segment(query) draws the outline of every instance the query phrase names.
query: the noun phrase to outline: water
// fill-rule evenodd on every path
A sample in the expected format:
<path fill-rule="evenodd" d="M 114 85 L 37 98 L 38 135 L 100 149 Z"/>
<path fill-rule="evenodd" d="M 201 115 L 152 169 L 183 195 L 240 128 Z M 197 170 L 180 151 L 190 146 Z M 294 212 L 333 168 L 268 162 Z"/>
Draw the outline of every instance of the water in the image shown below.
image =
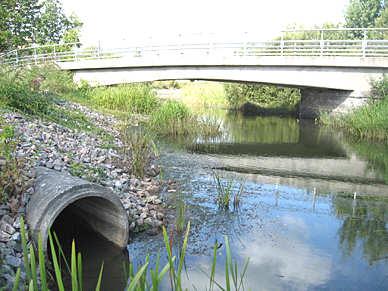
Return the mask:
<path fill-rule="evenodd" d="M 217 116 L 222 122 L 223 136 L 209 140 L 198 139 L 192 143 L 166 144 L 162 149 L 161 162 L 164 178 L 178 181 L 178 191 L 174 193 L 164 192 L 164 198 L 171 207 L 183 201 L 186 205 L 186 216 L 192 223 L 185 265 L 188 275 L 184 275 L 184 284 L 189 288 L 196 286 L 198 290 L 204 290 L 208 283 L 205 273 L 209 273 L 214 242 L 222 244 L 226 234 L 230 240 L 234 258 L 242 264 L 246 258 L 250 258 L 246 286 L 252 290 L 307 290 L 311 289 L 368 290 L 388 290 L 388 146 L 352 142 L 340 136 L 337 132 L 326 130 L 310 122 L 287 118 L 261 117 L 245 117 L 222 114 Z M 228 211 L 221 211 L 215 202 L 216 190 L 213 174 L 214 170 L 225 181 L 233 179 L 235 192 L 243 182 L 244 188 L 239 208 Z M 134 237 L 128 246 L 129 258 L 136 264 L 144 263 L 144 255 L 151 252 L 151 262 L 158 251 L 165 254 L 161 235 L 150 236 L 143 234 Z M 224 244 L 219 248 L 220 259 L 216 279 L 224 285 L 223 271 L 224 249 Z M 183 240 L 179 236 L 174 238 L 175 252 Z M 164 289 L 169 291 L 167 280 Z M 170 214 L 176 213 L 172 208 Z"/>

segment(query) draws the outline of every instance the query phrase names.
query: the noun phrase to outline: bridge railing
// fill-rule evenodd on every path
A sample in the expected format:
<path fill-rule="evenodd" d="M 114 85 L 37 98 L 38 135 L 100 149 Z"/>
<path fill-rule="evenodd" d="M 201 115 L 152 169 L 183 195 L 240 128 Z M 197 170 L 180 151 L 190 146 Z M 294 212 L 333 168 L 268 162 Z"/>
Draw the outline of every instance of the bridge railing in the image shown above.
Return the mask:
<path fill-rule="evenodd" d="M 92 47 L 84 48 L 78 43 L 58 45 L 51 45 L 27 48 L 19 50 L 14 50 L 0 55 L 0 63 L 18 66 L 18 65 L 35 64 L 46 62 L 75 62 L 89 60 L 124 58 L 137 60 L 141 58 L 145 59 L 149 57 L 161 59 L 178 58 L 187 58 L 187 60 L 195 58 L 208 58 L 213 57 L 230 58 L 274 56 L 327 57 L 337 56 L 346 57 L 358 57 L 362 58 L 375 57 L 388 57 L 388 40 L 371 40 L 363 39 L 361 40 L 287 40 L 231 42 L 227 43 L 222 42 L 190 43 L 162 45 L 135 46 L 129 47 L 109 49 L 103 49 L 96 47 Z"/>

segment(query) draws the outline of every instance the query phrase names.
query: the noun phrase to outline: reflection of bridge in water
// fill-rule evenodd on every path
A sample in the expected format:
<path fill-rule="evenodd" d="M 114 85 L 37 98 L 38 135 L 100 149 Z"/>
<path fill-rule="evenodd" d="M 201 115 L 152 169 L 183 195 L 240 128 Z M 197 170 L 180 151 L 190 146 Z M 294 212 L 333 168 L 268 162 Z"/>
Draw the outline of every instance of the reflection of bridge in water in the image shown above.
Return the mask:
<path fill-rule="evenodd" d="M 381 173 L 371 168 L 367 160 L 360 158 L 350 149 L 329 133 L 308 122 L 299 123 L 295 120 L 287 119 L 277 119 L 277 124 L 270 118 L 259 118 L 245 119 L 243 123 L 229 122 L 227 117 L 223 125 L 228 127 L 227 132 L 230 134 L 214 141 L 197 143 L 190 149 L 196 152 L 210 155 L 210 159 L 217 169 L 232 171 L 238 173 L 246 178 L 262 183 L 277 184 L 283 184 L 301 188 L 312 189 L 316 188 L 318 192 L 333 193 L 343 192 L 365 194 L 388 194 L 388 187 L 385 183 Z M 251 126 L 251 136 L 247 138 L 249 142 L 239 142 L 247 132 L 238 129 L 242 126 Z M 279 135 L 281 126 L 288 128 L 287 134 Z M 268 136 L 271 131 L 273 132 L 273 140 Z M 263 132 L 266 136 L 261 139 Z M 258 126 L 254 130 L 254 124 Z"/>

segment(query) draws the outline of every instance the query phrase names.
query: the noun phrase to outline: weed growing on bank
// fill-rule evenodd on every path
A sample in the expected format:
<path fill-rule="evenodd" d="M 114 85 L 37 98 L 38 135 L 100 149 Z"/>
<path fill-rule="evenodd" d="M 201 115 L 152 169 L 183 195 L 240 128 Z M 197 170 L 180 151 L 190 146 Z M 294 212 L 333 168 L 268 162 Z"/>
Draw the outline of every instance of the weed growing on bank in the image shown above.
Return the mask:
<path fill-rule="evenodd" d="M 18 201 L 20 196 L 24 190 L 24 180 L 22 176 L 22 171 L 24 160 L 16 156 L 16 150 L 17 142 L 15 134 L 13 127 L 7 124 L 4 119 L 0 118 L 0 203 L 6 202 L 12 199 L 15 201 L 11 205 Z"/>
<path fill-rule="evenodd" d="M 388 141 L 388 76 L 384 75 L 381 79 L 377 80 L 372 83 L 372 91 L 371 96 L 375 99 L 371 99 L 368 104 L 353 111 L 347 114 L 333 117 L 327 114 L 323 114 L 319 121 L 325 125 L 343 130 L 345 133 L 358 139 L 365 139 L 373 141 L 380 141 L 378 142 Z"/>
<path fill-rule="evenodd" d="M 158 135 L 167 137 L 190 136 L 197 136 L 204 137 L 217 136 L 220 132 L 220 124 L 213 121 L 202 119 L 190 111 L 187 106 L 180 102 L 170 100 L 163 103 L 160 108 L 151 114 L 149 122 L 149 128 Z"/>

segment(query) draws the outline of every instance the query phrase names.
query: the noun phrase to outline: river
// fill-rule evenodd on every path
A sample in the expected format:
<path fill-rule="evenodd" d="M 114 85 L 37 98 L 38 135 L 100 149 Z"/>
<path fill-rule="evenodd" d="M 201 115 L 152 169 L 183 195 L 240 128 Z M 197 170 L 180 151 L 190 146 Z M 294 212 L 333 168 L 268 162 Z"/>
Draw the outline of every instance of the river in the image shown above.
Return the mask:
<path fill-rule="evenodd" d="M 229 237 L 233 256 L 242 267 L 245 259 L 249 258 L 245 287 L 255 290 L 309 290 L 313 289 L 346 290 L 388 290 L 388 146 L 356 142 L 345 138 L 338 132 L 320 127 L 311 121 L 274 117 L 248 117 L 222 112 L 214 115 L 221 121 L 222 135 L 208 140 L 199 138 L 190 142 L 166 142 L 161 145 L 160 163 L 163 169 L 162 179 L 177 181 L 177 192 L 164 191 L 163 198 L 169 206 L 169 217 L 175 216 L 175 208 L 185 206 L 186 221 L 190 220 L 191 228 L 183 278 L 185 286 L 191 289 L 205 290 L 209 280 L 204 273 L 209 274 L 214 243 L 218 241 L 219 264 L 215 279 L 224 285 L 223 275 L 225 255 L 224 235 Z M 118 262 L 127 255 L 136 266 L 144 262 L 145 254 L 150 253 L 152 263 L 159 251 L 165 263 L 164 243 L 161 234 L 153 236 L 142 234 L 133 237 L 128 246 L 128 254 L 122 255 Z M 239 206 L 226 211 L 217 207 L 215 173 L 220 177 L 223 183 L 232 183 L 233 192 L 237 192 L 242 183 L 243 189 Z M 173 239 L 176 252 L 182 242 L 182 237 L 177 236 Z M 109 267 L 105 279 L 105 286 L 115 286 L 109 275 Z M 163 288 L 169 291 L 167 279 Z"/>

